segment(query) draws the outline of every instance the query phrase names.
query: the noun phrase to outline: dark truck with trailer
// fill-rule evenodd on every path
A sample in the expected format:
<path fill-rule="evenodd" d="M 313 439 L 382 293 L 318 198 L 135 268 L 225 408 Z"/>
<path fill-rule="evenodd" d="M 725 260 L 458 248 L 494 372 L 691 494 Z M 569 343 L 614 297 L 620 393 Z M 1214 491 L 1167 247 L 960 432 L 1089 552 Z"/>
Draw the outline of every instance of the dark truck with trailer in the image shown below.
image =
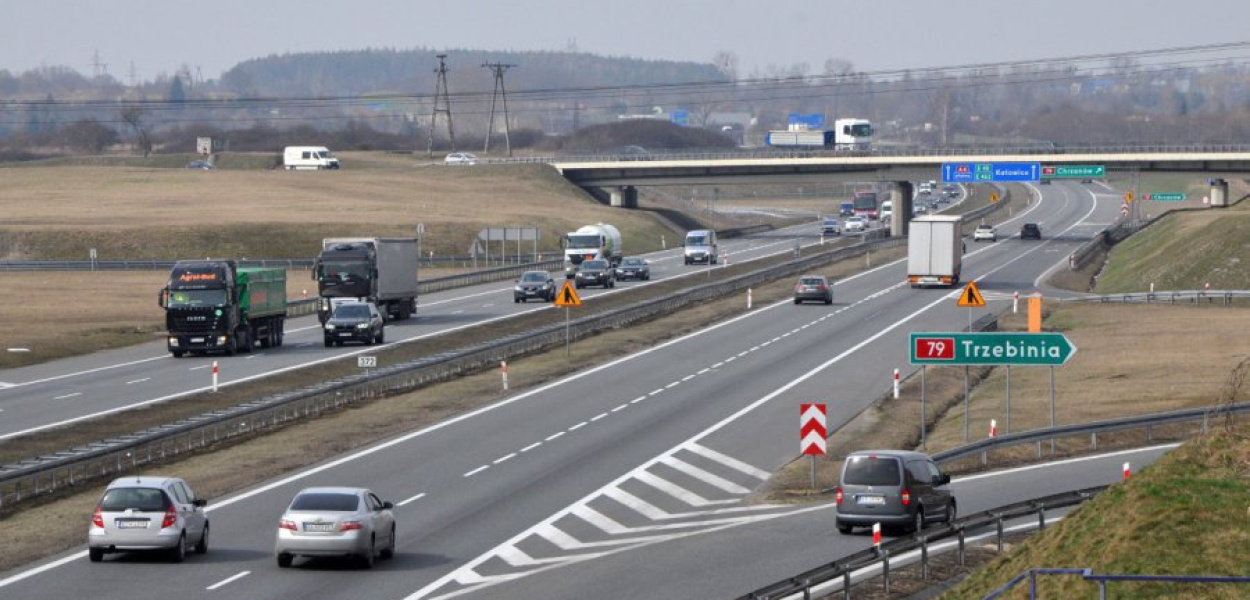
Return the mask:
<path fill-rule="evenodd" d="M 171 272 L 169 281 L 160 294 L 158 304 L 166 310 L 167 346 L 175 358 L 188 353 L 221 353 L 227 355 L 250 352 L 257 341 L 263 347 L 282 346 L 287 308 L 286 271 L 282 268 L 239 268 L 234 260 L 194 260 L 177 262 Z"/>
<path fill-rule="evenodd" d="M 418 264 L 419 254 L 417 238 L 331 238 L 323 240 L 323 250 L 315 261 L 312 276 L 318 283 L 318 315 L 323 325 L 329 317 L 336 302 L 356 300 L 373 302 L 388 320 L 404 320 L 415 314 L 417 309 Z"/>

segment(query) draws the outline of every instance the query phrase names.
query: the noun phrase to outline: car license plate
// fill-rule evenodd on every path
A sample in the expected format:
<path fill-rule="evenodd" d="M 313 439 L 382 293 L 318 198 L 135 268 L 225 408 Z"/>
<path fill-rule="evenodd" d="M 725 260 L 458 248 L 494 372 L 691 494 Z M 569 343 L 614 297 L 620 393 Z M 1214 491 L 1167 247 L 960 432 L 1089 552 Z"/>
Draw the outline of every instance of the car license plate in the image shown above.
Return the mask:
<path fill-rule="evenodd" d="M 116 520 L 115 525 L 118 529 L 147 528 L 148 524 L 148 520 Z"/>
<path fill-rule="evenodd" d="M 304 530 L 308 532 L 329 532 L 334 531 L 334 524 L 326 523 L 328 524 L 314 523 L 304 523 Z"/>
<path fill-rule="evenodd" d="M 203 343 L 205 342 L 205 338 L 201 337 L 190 338 L 190 343 Z"/>
<path fill-rule="evenodd" d="M 351 337 L 353 334 L 350 332 L 342 332 L 338 334 L 341 337 Z"/>
<path fill-rule="evenodd" d="M 878 506 L 886 504 L 883 496 L 875 495 L 869 495 L 867 496 L 858 496 L 857 499 L 858 504 L 869 506 Z"/>

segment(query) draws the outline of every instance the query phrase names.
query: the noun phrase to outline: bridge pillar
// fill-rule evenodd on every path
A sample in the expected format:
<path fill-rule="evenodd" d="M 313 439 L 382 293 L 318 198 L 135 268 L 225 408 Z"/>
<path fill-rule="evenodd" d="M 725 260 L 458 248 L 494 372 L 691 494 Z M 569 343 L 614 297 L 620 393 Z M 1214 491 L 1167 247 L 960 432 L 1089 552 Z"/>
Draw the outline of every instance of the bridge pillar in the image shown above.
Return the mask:
<path fill-rule="evenodd" d="M 633 186 L 618 186 L 606 189 L 610 196 L 610 204 L 612 207 L 625 208 L 638 208 L 638 200 L 637 189 Z"/>
<path fill-rule="evenodd" d="M 892 209 L 892 215 L 890 225 L 890 233 L 891 237 L 900 236 L 907 236 L 909 229 L 909 225 L 913 212 L 914 189 L 911 181 L 895 181 L 891 191 Z"/>
<path fill-rule="evenodd" d="M 1210 206 L 1215 207 L 1224 207 L 1228 206 L 1228 182 L 1223 179 L 1211 179 L 1209 192 Z"/>

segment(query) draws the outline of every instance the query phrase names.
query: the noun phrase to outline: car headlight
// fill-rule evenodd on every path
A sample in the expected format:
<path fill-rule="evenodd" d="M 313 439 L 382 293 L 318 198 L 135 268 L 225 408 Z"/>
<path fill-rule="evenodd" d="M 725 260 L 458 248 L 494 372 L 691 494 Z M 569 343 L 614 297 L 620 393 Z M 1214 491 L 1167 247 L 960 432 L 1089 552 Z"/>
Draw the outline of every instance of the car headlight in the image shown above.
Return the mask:
<path fill-rule="evenodd" d="M 366 322 L 361 322 L 363 323 L 358 323 L 356 326 L 357 329 L 367 329 L 370 327 L 370 323 Z"/>
<path fill-rule="evenodd" d="M 514 287 L 514 290 L 518 292 L 523 292 L 524 290 L 524 288 L 522 286 L 518 285 Z"/>
<path fill-rule="evenodd" d="M 224 345 L 226 344 L 228 340 L 228 336 L 219 336 L 218 341 L 218 345 Z"/>
<path fill-rule="evenodd" d="M 334 329 L 334 325 L 330 323 L 326 323 L 323 328 L 328 331 L 332 331 Z"/>
<path fill-rule="evenodd" d="M 174 337 L 171 337 L 168 339 L 168 343 L 170 347 L 178 347 L 179 343 L 178 338 Z"/>

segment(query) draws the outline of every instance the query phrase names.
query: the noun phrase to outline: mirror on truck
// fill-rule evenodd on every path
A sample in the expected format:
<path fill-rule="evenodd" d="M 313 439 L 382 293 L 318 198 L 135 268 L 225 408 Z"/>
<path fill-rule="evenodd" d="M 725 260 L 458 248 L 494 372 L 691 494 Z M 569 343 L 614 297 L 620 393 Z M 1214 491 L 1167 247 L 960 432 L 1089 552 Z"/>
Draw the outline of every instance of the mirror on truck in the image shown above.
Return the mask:
<path fill-rule="evenodd" d="M 158 306 L 164 309 L 167 305 L 168 301 L 169 288 L 164 288 L 159 290 L 158 297 Z"/>

